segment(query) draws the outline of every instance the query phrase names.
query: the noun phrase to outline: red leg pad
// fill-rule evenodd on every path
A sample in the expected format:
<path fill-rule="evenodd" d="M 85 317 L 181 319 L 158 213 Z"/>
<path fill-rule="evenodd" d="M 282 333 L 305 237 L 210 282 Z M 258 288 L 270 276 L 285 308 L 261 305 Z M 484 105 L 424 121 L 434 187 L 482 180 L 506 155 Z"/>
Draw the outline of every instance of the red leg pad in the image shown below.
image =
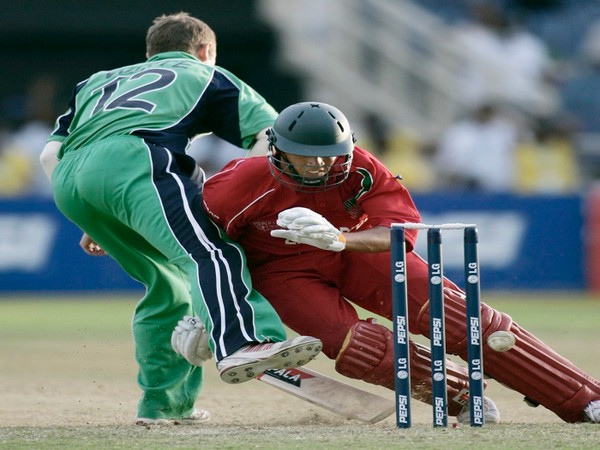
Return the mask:
<path fill-rule="evenodd" d="M 351 328 L 336 359 L 336 369 L 340 374 L 374 384 L 383 386 L 391 390 L 395 390 L 393 342 L 393 333 L 387 328 L 381 325 L 365 321 L 360 321 Z M 431 358 L 430 350 L 424 346 L 410 342 L 410 358 L 412 397 L 417 400 L 432 404 Z M 447 359 L 446 363 L 448 391 L 448 414 L 455 417 L 468 402 L 468 373 L 465 368 Z"/>
<path fill-rule="evenodd" d="M 591 401 L 600 399 L 600 382 L 590 377 L 529 332 L 518 325 L 507 315 L 496 310 L 483 303 L 481 313 L 482 319 L 484 372 L 499 382 L 552 411 L 566 422 L 583 422 L 583 410 Z M 447 351 L 467 360 L 466 335 L 466 305 L 462 292 L 451 289 L 445 289 L 445 316 L 447 343 Z M 507 352 L 497 352 L 486 346 L 487 337 L 492 333 L 501 330 L 508 330 L 516 336 L 516 345 Z M 420 330 L 424 335 L 429 336 L 429 308 L 426 304 L 419 313 Z"/>

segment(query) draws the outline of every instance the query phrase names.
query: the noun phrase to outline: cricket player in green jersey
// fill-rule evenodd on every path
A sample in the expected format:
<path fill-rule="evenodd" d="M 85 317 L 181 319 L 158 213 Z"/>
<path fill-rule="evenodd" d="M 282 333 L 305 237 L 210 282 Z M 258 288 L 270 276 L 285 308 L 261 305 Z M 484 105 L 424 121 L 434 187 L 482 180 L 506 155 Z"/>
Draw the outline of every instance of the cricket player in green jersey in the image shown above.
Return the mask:
<path fill-rule="evenodd" d="M 67 112 L 61 116 L 40 157 L 43 167 L 52 181 L 55 203 L 62 213 L 84 231 L 81 246 L 90 255 L 110 255 L 133 278 L 145 286 L 146 292 L 136 307 L 133 319 L 133 332 L 142 396 L 138 406 L 137 423 L 143 425 L 159 423 L 198 423 L 210 419 L 210 413 L 194 406 L 202 386 L 202 367 L 194 365 L 213 354 L 222 380 L 231 383 L 240 383 L 253 378 L 268 369 L 299 366 L 313 359 L 322 347 L 319 340 L 305 335 L 287 340 L 281 321 L 269 303 L 252 287 L 243 250 L 207 217 L 202 208 L 202 171 L 185 151 L 188 145 L 197 134 L 211 132 L 233 144 L 248 149 L 260 144 L 266 128 L 272 125 L 277 113 L 259 94 L 231 73 L 216 66 L 216 38 L 214 32 L 203 22 L 185 13 L 157 17 L 147 33 L 147 62 L 95 73 L 75 87 Z M 209 333 L 210 352 L 190 360 L 182 357 L 185 338 L 171 342 L 171 332 L 182 316 L 199 316 Z"/>

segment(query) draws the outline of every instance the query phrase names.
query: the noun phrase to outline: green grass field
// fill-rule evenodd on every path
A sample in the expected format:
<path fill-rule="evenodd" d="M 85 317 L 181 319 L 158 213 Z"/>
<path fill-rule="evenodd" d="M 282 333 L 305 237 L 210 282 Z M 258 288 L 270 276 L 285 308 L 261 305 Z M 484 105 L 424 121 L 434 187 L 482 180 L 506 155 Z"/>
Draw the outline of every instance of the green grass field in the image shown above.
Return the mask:
<path fill-rule="evenodd" d="M 414 425 L 410 430 L 396 430 L 393 416 L 373 425 L 350 421 L 254 381 L 238 386 L 230 386 L 220 381 L 212 364 L 206 366 L 206 385 L 200 401 L 213 415 L 211 422 L 197 427 L 156 427 L 148 429 L 133 425 L 139 392 L 135 382 L 136 370 L 130 333 L 130 322 L 136 299 L 130 296 L 110 297 L 0 297 L 0 449 L 181 449 L 188 448 L 217 449 L 394 449 L 398 448 L 421 449 L 595 449 L 600 447 L 600 424 L 565 424 L 547 409 L 526 407 L 519 395 L 491 381 L 488 391 L 502 411 L 503 424 L 476 429 L 468 427 L 437 429 L 431 427 L 431 407 L 415 404 Z M 600 298 L 568 294 L 531 294 L 507 293 L 485 298 L 487 303 L 512 315 L 517 322 L 534 333 L 595 378 L 600 378 Z M 310 366 L 337 378 L 330 361 L 320 356 Z M 390 391 L 345 379 L 350 383 L 383 395 L 391 395 Z"/>

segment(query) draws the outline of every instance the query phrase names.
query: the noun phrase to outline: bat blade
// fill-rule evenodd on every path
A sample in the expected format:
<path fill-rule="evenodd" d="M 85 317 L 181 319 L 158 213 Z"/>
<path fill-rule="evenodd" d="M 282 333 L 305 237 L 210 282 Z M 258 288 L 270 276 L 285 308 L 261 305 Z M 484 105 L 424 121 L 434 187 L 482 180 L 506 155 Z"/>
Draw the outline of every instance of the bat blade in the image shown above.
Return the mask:
<path fill-rule="evenodd" d="M 300 368 L 269 370 L 258 376 L 257 379 L 306 401 L 347 418 L 369 423 L 375 423 L 391 415 L 395 410 L 395 405 L 393 400 L 368 392 L 304 367 Z"/>

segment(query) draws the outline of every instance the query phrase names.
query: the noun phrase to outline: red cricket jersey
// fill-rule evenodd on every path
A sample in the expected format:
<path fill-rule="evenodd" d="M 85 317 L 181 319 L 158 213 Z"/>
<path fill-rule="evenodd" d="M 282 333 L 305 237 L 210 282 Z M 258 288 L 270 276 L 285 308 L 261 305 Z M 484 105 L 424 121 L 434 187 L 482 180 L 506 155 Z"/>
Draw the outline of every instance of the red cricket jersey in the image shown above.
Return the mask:
<path fill-rule="evenodd" d="M 276 223 L 278 213 L 286 209 L 299 206 L 306 207 L 320 214 L 342 231 L 355 231 L 368 229 L 377 226 L 389 226 L 393 223 L 420 222 L 420 216 L 408 191 L 388 169 L 367 151 L 355 146 L 352 165 L 348 179 L 339 186 L 326 191 L 298 192 L 279 183 L 271 174 L 267 157 L 236 159 L 225 166 L 223 170 L 206 181 L 203 192 L 204 206 L 211 218 L 234 240 L 240 243 L 246 252 L 250 267 L 256 267 L 272 260 L 281 260 L 282 256 L 303 255 L 316 257 L 331 253 L 309 245 L 288 243 L 283 239 L 272 237 L 269 231 L 280 228 Z M 414 230 L 407 230 L 407 250 L 412 250 L 418 233 Z"/>

